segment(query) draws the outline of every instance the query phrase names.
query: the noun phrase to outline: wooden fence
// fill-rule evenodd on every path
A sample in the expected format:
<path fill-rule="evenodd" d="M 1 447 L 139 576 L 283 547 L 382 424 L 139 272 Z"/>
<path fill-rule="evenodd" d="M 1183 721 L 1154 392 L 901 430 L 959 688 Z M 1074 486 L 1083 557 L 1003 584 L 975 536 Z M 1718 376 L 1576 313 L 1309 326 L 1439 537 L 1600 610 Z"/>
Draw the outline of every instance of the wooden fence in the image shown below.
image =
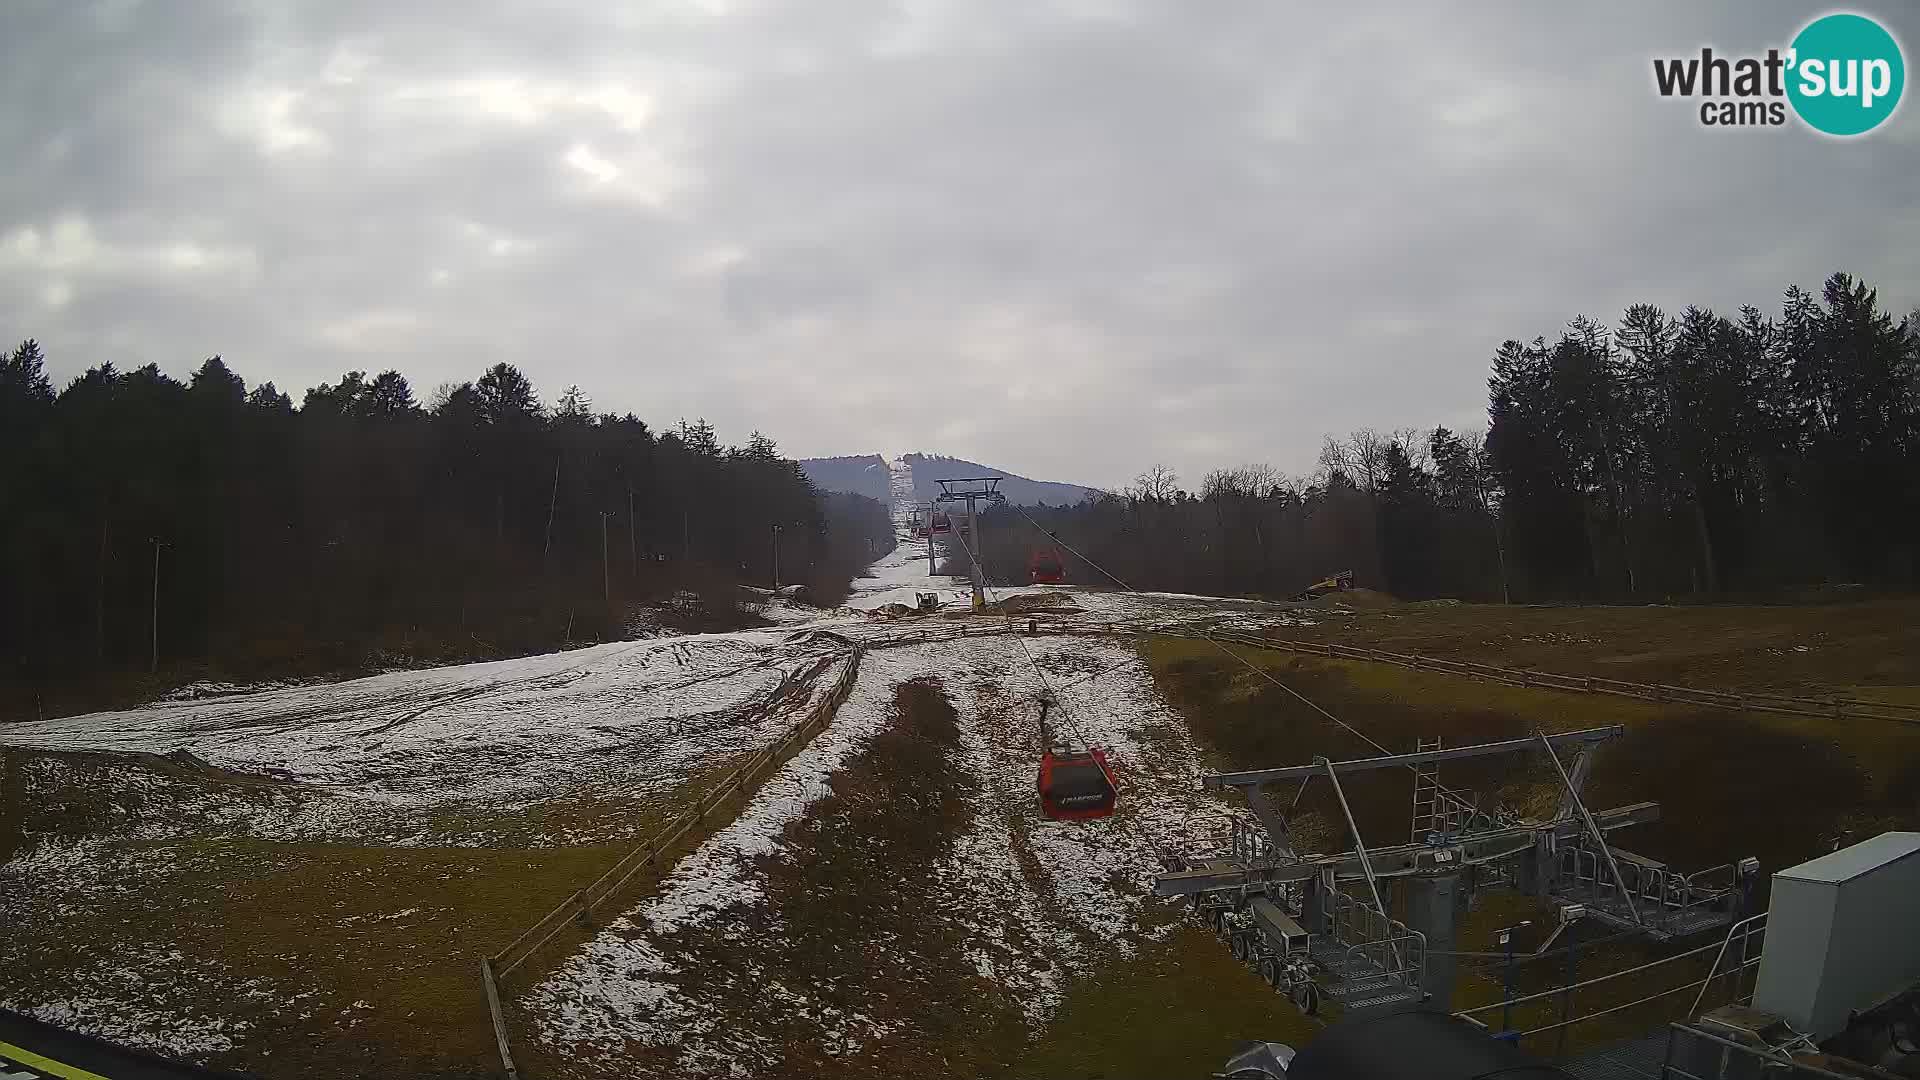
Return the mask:
<path fill-rule="evenodd" d="M 502 1064 L 508 1080 L 519 1080 L 511 1055 L 498 985 L 550 941 L 570 927 L 591 930 L 593 916 L 643 871 L 654 866 L 731 798 L 759 782 L 794 749 L 822 730 L 852 691 L 865 649 L 855 645 L 845 656 L 845 665 L 827 695 L 807 710 L 806 714 L 774 743 L 753 753 L 747 760 L 726 775 L 693 806 L 676 816 L 593 882 L 575 892 L 499 952 L 480 961 L 481 975 Z"/>
<path fill-rule="evenodd" d="M 1414 670 L 1484 679 L 1514 686 L 1619 696 L 1654 702 L 1829 719 L 1851 719 L 1920 725 L 1920 704 L 1877 701 L 1844 696 L 1807 697 L 1759 692 L 1724 692 L 1653 683 L 1640 683 L 1587 675 L 1568 675 L 1531 669 L 1503 667 L 1336 644 L 1263 637 L 1238 633 L 1177 633 L 1182 637 L 1208 638 L 1241 645 L 1339 659 L 1387 663 Z"/>
<path fill-rule="evenodd" d="M 1391 664 L 1412 670 L 1483 679 L 1512 686 L 1617 696 L 1653 702 L 1827 719 L 1858 720 L 1920 725 L 1920 703 L 1887 702 L 1841 695 L 1811 697 L 1761 692 L 1726 692 L 1663 684 L 1634 682 L 1589 675 L 1572 675 L 1522 668 L 1512 668 L 1331 643 L 1264 637 L 1246 633 L 1136 624 L 1086 625 L 1064 624 L 1020 616 L 998 620 L 988 625 L 919 627 L 899 637 L 870 647 L 880 648 L 1022 632 L 1031 626 L 1036 633 L 1135 637 L 1154 636 L 1210 641 L 1338 659 Z"/>

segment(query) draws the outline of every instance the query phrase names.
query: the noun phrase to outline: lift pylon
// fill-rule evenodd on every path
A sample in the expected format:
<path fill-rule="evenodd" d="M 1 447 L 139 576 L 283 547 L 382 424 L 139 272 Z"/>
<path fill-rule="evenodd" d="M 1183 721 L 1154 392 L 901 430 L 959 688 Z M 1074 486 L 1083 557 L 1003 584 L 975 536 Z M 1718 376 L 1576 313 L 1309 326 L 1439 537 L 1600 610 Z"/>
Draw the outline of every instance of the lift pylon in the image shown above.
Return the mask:
<path fill-rule="evenodd" d="M 977 527 L 976 503 L 984 501 L 990 504 L 1005 502 L 1005 498 L 998 490 L 1001 476 L 941 479 L 936 481 L 943 491 L 935 501 L 941 503 L 965 502 L 967 514 L 966 525 L 968 537 L 963 544 L 969 554 L 969 567 L 972 586 L 972 607 L 977 612 L 985 607 L 985 593 L 984 570 L 979 563 L 978 551 L 980 539 Z"/>

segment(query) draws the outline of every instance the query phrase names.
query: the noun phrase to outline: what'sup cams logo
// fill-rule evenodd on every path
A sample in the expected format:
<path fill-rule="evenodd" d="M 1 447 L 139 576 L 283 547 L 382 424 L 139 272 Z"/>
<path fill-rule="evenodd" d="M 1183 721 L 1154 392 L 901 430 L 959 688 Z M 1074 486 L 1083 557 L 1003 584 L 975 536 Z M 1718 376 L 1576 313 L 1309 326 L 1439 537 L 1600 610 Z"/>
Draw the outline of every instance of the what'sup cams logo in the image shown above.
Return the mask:
<path fill-rule="evenodd" d="M 1753 127 L 1786 125 L 1789 106 L 1804 124 L 1828 136 L 1847 137 L 1863 135 L 1882 125 L 1896 111 L 1904 91 L 1904 59 L 1898 40 L 1874 19 L 1851 13 L 1833 13 L 1817 18 L 1800 29 L 1786 49 L 1769 48 L 1764 56 L 1727 57 L 1705 46 L 1698 55 L 1653 59 L 1654 86 L 1661 97 L 1697 99 L 1700 124 L 1710 127 Z"/>

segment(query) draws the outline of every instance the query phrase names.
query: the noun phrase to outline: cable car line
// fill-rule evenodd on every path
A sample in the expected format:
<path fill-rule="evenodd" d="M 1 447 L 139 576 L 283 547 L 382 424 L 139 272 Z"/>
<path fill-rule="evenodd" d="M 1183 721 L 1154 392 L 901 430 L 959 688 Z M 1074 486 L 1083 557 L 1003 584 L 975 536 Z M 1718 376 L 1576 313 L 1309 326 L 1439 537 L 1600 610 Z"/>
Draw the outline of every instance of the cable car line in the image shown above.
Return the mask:
<path fill-rule="evenodd" d="M 1041 703 L 1040 732 L 1043 744 L 1036 783 L 1043 815 L 1055 820 L 1083 820 L 1112 817 L 1118 802 L 1118 787 L 1103 751 L 1089 741 L 1064 697 L 1058 692 L 1022 636 L 1012 635 L 1045 689 L 1046 696 Z M 1052 702 L 1057 702 L 1081 749 L 1057 754 L 1045 726 L 1048 709 Z M 976 578 L 994 603 L 998 603 L 978 556 L 963 534 L 956 533 L 974 568 Z"/>

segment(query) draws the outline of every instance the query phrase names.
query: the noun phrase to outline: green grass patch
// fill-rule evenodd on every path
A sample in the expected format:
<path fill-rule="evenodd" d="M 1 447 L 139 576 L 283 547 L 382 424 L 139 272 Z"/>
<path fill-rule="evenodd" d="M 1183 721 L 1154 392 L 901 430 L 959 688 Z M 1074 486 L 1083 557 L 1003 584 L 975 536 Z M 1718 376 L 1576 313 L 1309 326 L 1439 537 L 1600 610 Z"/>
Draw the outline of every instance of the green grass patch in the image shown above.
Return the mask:
<path fill-rule="evenodd" d="M 17 1000 L 88 999 L 92 966 L 181 954 L 184 968 L 145 973 L 155 1015 L 209 1015 L 247 1025 L 235 1049 L 213 1063 L 279 1078 L 406 1077 L 463 1078 L 495 1075 L 498 1060 L 480 989 L 477 965 L 629 852 L 636 838 L 656 831 L 736 763 L 720 760 L 684 785 L 644 799 L 558 799 L 511 811 L 473 805 L 427 815 L 426 836 L 482 836 L 491 846 L 413 846 L 344 842 L 292 842 L 193 834 L 204 824 L 184 814 L 210 789 L 231 801 L 274 797 L 272 788 L 186 774 L 156 760 L 88 754 L 53 754 L 57 786 L 28 799 L 27 834 L 80 838 L 137 822 L 164 822 L 188 834 L 182 838 L 110 842 L 102 856 L 139 868 L 139 878 L 73 894 L 54 883 L 23 899 L 25 916 L 0 942 L 0 962 Z M 510 985 L 523 987 L 582 938 L 569 930 L 515 975 Z M 744 795 L 722 807 L 680 845 L 683 851 L 729 819 Z M 616 842 L 541 846 L 538 836 L 616 835 Z M 7 776 L 26 772 L 40 755 L 11 751 Z M 643 874 L 614 905 L 629 903 L 653 882 Z"/>
<path fill-rule="evenodd" d="M 1920 686 L 1920 596 L 1889 596 L 1856 603 L 1811 605 L 1612 606 L 1402 605 L 1325 622 L 1308 631 L 1280 635 L 1515 667 L 1716 689 L 1872 690 L 1912 696 Z"/>
<path fill-rule="evenodd" d="M 1143 943 L 1133 956 L 1110 962 L 1095 976 L 1074 983 L 1058 1015 L 1038 1039 L 991 1075 L 1017 1080 L 1153 1080 L 1210 1075 L 1246 1040 L 1278 1041 L 1300 1046 L 1320 1029 L 1317 1023 L 1302 1016 L 1288 1001 L 1233 958 L 1225 945 L 1204 929 L 1184 924 L 1163 941 Z"/>
<path fill-rule="evenodd" d="M 1622 845 L 1691 871 L 1754 854 L 1769 872 L 1825 852 L 1835 840 L 1920 825 L 1920 726 L 1737 713 L 1520 687 L 1360 661 L 1339 661 L 1236 646 L 1237 653 L 1395 753 L 1413 749 L 1416 737 L 1442 736 L 1449 746 L 1611 724 L 1625 724 L 1628 734 L 1601 749 L 1588 791 L 1595 808 L 1653 799 L 1663 805 L 1663 820 L 1619 836 Z M 1142 645 L 1155 680 L 1222 768 L 1243 769 L 1309 763 L 1315 754 L 1359 758 L 1375 751 L 1205 642 L 1159 639 Z M 1441 779 L 1451 787 L 1498 794 L 1512 805 L 1545 810 L 1556 796 L 1556 780 L 1538 761 L 1490 759 L 1444 766 Z M 1408 835 L 1410 780 L 1402 770 L 1357 775 L 1347 786 L 1368 842 L 1392 842 Z M 1314 784 L 1302 806 L 1318 818 L 1300 823 L 1311 840 L 1348 847 L 1337 809 Z"/>
<path fill-rule="evenodd" d="M 146 973 L 159 1006 L 171 1001 L 248 1026 L 239 1049 L 214 1061 L 279 1077 L 462 1077 L 490 1075 L 491 1037 L 478 994 L 477 960 L 503 944 L 618 856 L 604 848 L 537 849 L 407 848 L 234 839 L 120 842 L 112 850 L 144 853 L 141 866 L 171 866 L 80 912 L 65 908 L 59 920 L 16 927 L 5 952 L 10 990 L 22 998 L 91 997 L 87 974 L 92 962 L 180 954 L 181 969 Z"/>

